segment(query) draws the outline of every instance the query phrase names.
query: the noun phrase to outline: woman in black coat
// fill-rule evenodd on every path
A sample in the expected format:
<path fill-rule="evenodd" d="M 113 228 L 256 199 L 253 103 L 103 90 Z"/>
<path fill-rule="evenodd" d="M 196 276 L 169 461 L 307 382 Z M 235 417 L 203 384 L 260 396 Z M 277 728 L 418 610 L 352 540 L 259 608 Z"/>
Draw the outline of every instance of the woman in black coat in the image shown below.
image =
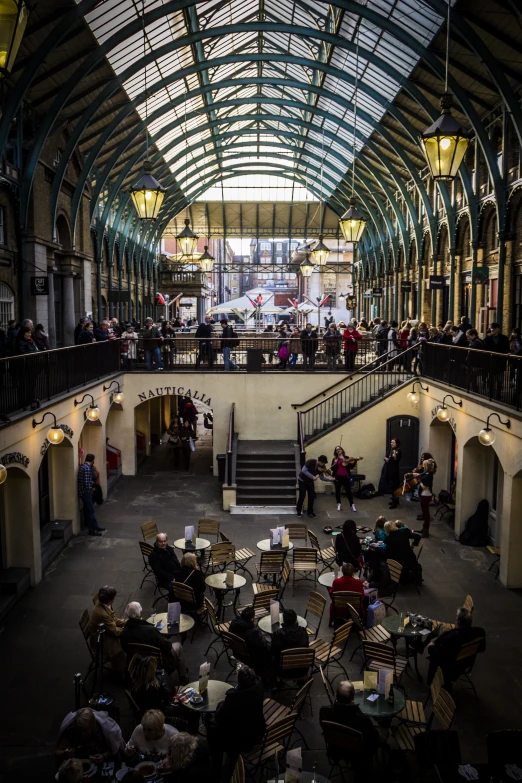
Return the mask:
<path fill-rule="evenodd" d="M 395 490 L 401 486 L 400 469 L 401 452 L 400 447 L 400 441 L 396 438 L 391 438 L 390 447 L 387 456 L 385 457 L 378 488 L 382 494 L 386 494 L 391 493 L 390 509 L 399 506 L 399 499 L 394 494 Z"/>
<path fill-rule="evenodd" d="M 174 577 L 176 582 L 182 583 L 193 589 L 196 602 L 196 609 L 199 610 L 203 607 L 203 601 L 206 588 L 205 579 L 198 565 L 195 554 L 189 552 L 184 554 L 181 560 L 181 566 L 180 570 L 175 572 Z"/>
<path fill-rule="evenodd" d="M 358 560 L 361 553 L 361 546 L 360 541 L 356 534 L 356 523 L 352 520 L 346 520 L 343 525 L 341 533 L 335 537 L 336 563 L 341 566 L 344 563 L 351 563 L 357 571 L 359 568 L 359 564 Z"/>
<path fill-rule="evenodd" d="M 405 527 L 398 527 L 396 523 L 392 522 L 385 522 L 385 529 L 388 535 L 386 542 L 386 548 L 385 552 L 387 561 L 393 560 L 402 565 L 401 583 L 409 583 L 414 582 L 419 584 L 422 580 L 422 575 L 421 567 L 418 563 L 410 543 L 410 539 L 415 540 L 420 540 L 420 534 L 414 533 L 409 529 Z"/>

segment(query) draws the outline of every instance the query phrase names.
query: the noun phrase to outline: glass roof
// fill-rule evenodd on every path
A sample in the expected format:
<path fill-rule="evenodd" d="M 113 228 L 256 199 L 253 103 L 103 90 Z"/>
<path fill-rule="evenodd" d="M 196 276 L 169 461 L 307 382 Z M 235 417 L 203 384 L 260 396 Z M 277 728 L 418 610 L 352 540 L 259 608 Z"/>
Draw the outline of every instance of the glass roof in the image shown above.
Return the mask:
<path fill-rule="evenodd" d="M 163 15 L 110 50 L 107 56 L 116 73 L 124 75 L 123 86 L 143 120 L 147 116 L 150 139 L 163 156 L 167 171 L 188 200 L 196 197 L 207 182 L 212 194 L 221 175 L 229 178 L 233 170 L 242 181 L 241 169 L 260 171 L 272 179 L 278 172 L 296 179 L 296 188 L 311 197 L 307 182 L 327 200 L 351 169 L 354 140 L 354 101 L 357 132 L 355 147 L 359 152 L 417 63 L 417 44 L 428 45 L 442 24 L 442 18 L 420 0 L 365 0 L 360 4 L 393 21 L 410 34 L 414 42 L 410 48 L 383 29 L 357 14 L 314 0 L 209 0 Z M 99 43 L 105 42 L 125 25 L 162 6 L 168 0 L 101 0 L 86 18 Z M 325 30 L 345 40 L 346 46 L 332 45 L 319 37 Z M 249 30 L 245 25 L 262 21 L 270 24 L 269 30 Z M 398 76 L 394 78 L 384 71 L 383 64 L 391 64 Z M 288 179 L 280 179 L 281 191 L 293 190 Z M 233 26 L 226 34 L 212 35 L 214 29 Z M 226 179 L 225 190 L 241 187 Z M 151 57 L 145 72 L 143 65 L 144 54 Z M 306 28 L 292 33 L 289 26 Z M 145 76 L 148 96 L 145 101 Z"/>

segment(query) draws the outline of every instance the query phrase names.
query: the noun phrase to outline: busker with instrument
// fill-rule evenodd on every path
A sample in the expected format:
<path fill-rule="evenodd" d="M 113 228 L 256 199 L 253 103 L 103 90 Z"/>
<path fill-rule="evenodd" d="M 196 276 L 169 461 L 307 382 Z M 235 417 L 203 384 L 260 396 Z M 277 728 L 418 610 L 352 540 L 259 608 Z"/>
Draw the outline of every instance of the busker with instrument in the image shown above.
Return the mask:
<path fill-rule="evenodd" d="M 436 467 L 433 459 L 427 459 L 422 463 L 423 471 L 420 473 L 414 473 L 413 475 L 420 483 L 421 492 L 420 493 L 420 503 L 424 522 L 421 535 L 425 538 L 429 537 L 430 515 L 429 507 L 433 496 L 433 479 Z"/>
<path fill-rule="evenodd" d="M 325 482 L 334 482 L 335 480 L 331 470 L 328 466 L 328 459 L 326 455 L 320 455 L 317 459 L 317 464 L 316 471 L 319 479 Z"/>
<path fill-rule="evenodd" d="M 362 460 L 362 457 L 348 457 L 340 444 L 334 449 L 334 453 L 331 465 L 331 471 L 335 478 L 335 488 L 337 507 L 337 511 L 342 511 L 341 500 L 341 490 L 344 486 L 352 511 L 356 513 L 356 508 L 353 501 L 353 497 L 351 489 L 350 474 L 350 469 L 356 467 L 358 461 Z"/>
<path fill-rule="evenodd" d="M 399 497 L 395 491 L 401 487 L 400 474 L 400 463 L 401 457 L 400 440 L 392 437 L 388 454 L 384 459 L 384 464 L 382 470 L 378 489 L 383 494 L 391 493 L 390 509 L 396 508 L 399 504 Z"/>

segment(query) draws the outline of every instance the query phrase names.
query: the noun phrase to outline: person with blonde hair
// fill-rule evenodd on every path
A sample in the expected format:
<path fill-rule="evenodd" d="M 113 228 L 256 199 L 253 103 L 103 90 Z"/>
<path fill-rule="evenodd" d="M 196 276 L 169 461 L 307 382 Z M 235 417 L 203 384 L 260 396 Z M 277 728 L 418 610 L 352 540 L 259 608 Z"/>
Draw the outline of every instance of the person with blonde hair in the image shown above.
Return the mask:
<path fill-rule="evenodd" d="M 131 694 L 142 712 L 149 710 L 159 710 L 163 711 L 172 704 L 172 699 L 174 695 L 174 687 L 163 669 L 158 667 L 158 661 L 155 656 L 137 657 L 137 659 L 129 669 L 131 680 Z"/>
<path fill-rule="evenodd" d="M 83 779 L 83 764 L 81 760 L 76 758 L 70 758 L 63 762 L 60 767 L 58 773 L 58 779 L 59 783 L 81 783 Z"/>
<path fill-rule="evenodd" d="M 374 531 L 373 530 L 374 538 L 376 543 L 386 544 L 387 532 L 385 528 L 386 522 L 386 517 L 381 515 L 376 519 Z"/>
<path fill-rule="evenodd" d="M 184 732 L 179 732 L 171 737 L 169 741 L 166 758 L 160 763 L 159 768 L 163 773 L 163 783 L 194 783 L 194 781 L 202 781 L 211 780 L 212 770 L 208 745 L 197 737 Z"/>
<path fill-rule="evenodd" d="M 196 602 L 196 608 L 199 613 L 203 609 L 204 595 L 206 588 L 205 579 L 199 567 L 195 554 L 187 551 L 182 557 L 179 570 L 175 572 L 174 576 L 175 582 L 184 584 L 193 589 Z M 181 609 L 184 610 L 183 604 Z"/>
<path fill-rule="evenodd" d="M 146 711 L 142 717 L 141 722 L 134 730 L 128 743 L 125 749 L 125 753 L 127 757 L 132 758 L 136 756 L 156 762 L 166 757 L 169 742 L 171 737 L 179 731 L 169 724 L 165 724 L 165 717 L 162 711 L 155 709 L 151 709 Z"/>

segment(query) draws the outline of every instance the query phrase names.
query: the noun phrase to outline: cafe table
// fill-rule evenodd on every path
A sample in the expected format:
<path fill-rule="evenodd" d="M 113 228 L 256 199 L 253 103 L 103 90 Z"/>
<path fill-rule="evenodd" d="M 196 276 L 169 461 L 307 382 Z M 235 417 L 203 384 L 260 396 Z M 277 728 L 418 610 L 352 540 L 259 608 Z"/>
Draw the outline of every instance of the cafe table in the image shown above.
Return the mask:
<path fill-rule="evenodd" d="M 404 694 L 400 689 L 393 687 L 393 703 L 390 704 L 383 694 L 375 694 L 379 697 L 373 701 L 368 701 L 368 697 L 372 695 L 371 691 L 367 690 L 360 690 L 355 692 L 354 700 L 355 704 L 359 707 L 362 713 L 380 722 L 389 722 L 392 718 L 403 710 L 406 703 L 406 699 Z"/>
<path fill-rule="evenodd" d="M 258 542 L 256 547 L 261 551 L 284 551 L 286 552 L 293 549 L 294 544 L 290 541 L 288 547 L 284 547 L 280 544 L 274 545 L 271 544 L 271 539 L 267 538 Z"/>
<path fill-rule="evenodd" d="M 280 613 L 279 618 L 279 624 L 272 626 L 271 622 L 271 618 L 270 614 L 266 615 L 258 620 L 258 627 L 264 632 L 268 634 L 272 634 L 274 630 L 280 629 L 282 623 L 283 615 L 284 614 Z M 307 623 L 306 619 L 298 615 L 297 617 L 298 625 L 302 627 L 307 627 Z"/>
<path fill-rule="evenodd" d="M 160 633 L 168 637 L 180 634 L 182 637 L 183 642 L 187 634 L 195 625 L 195 620 L 189 615 L 181 613 L 179 623 L 167 623 L 168 613 L 156 613 L 155 615 L 148 618 L 147 622 L 155 626 Z M 158 625 L 162 625 L 162 627 L 158 629 Z"/>
<path fill-rule="evenodd" d="M 334 571 L 330 571 L 324 572 L 318 577 L 318 582 L 322 585 L 328 588 L 332 587 L 333 582 L 337 577 Z M 341 570 L 338 574 L 341 575 Z"/>
<path fill-rule="evenodd" d="M 196 538 L 196 545 L 194 546 L 191 541 L 186 541 L 183 537 L 174 541 L 174 547 L 184 552 L 194 552 L 206 549 L 211 546 L 211 542 L 205 539 L 201 538 Z"/>
<path fill-rule="evenodd" d="M 330 780 L 324 776 L 319 774 L 303 770 L 301 773 L 301 783 L 321 783 L 330 783 Z M 284 783 L 285 777 L 285 773 L 281 773 L 277 779 L 272 779 L 266 782 L 268 783 Z"/>
<path fill-rule="evenodd" d="M 206 585 L 213 589 L 216 595 L 217 603 L 217 608 L 216 612 L 218 619 L 224 620 L 224 612 L 226 607 L 231 605 L 236 606 L 240 590 L 246 583 L 246 579 L 234 573 L 233 582 L 230 586 L 226 582 L 226 573 L 221 572 L 209 575 L 205 579 Z M 224 594 L 229 591 L 235 591 L 234 602 L 224 602 Z"/>
<path fill-rule="evenodd" d="M 392 638 L 392 643 L 396 648 L 397 638 L 404 638 L 406 645 L 406 649 L 407 657 L 413 657 L 415 670 L 419 681 L 423 681 L 418 668 L 418 662 L 417 660 L 418 652 L 422 652 L 433 635 L 433 631 L 428 631 L 419 625 L 415 627 L 412 625 L 411 621 L 404 626 L 402 617 L 396 614 L 384 618 L 382 622 L 382 627 L 390 633 Z"/>
<path fill-rule="evenodd" d="M 207 688 L 203 695 L 203 701 L 200 703 L 192 703 L 191 701 L 183 702 L 184 706 L 198 713 L 207 714 L 215 712 L 219 703 L 225 698 L 225 694 L 233 687 L 231 684 L 217 680 L 209 680 Z M 179 693 L 180 696 L 187 690 L 191 688 L 199 692 L 199 681 L 195 681 L 184 687 Z"/>

